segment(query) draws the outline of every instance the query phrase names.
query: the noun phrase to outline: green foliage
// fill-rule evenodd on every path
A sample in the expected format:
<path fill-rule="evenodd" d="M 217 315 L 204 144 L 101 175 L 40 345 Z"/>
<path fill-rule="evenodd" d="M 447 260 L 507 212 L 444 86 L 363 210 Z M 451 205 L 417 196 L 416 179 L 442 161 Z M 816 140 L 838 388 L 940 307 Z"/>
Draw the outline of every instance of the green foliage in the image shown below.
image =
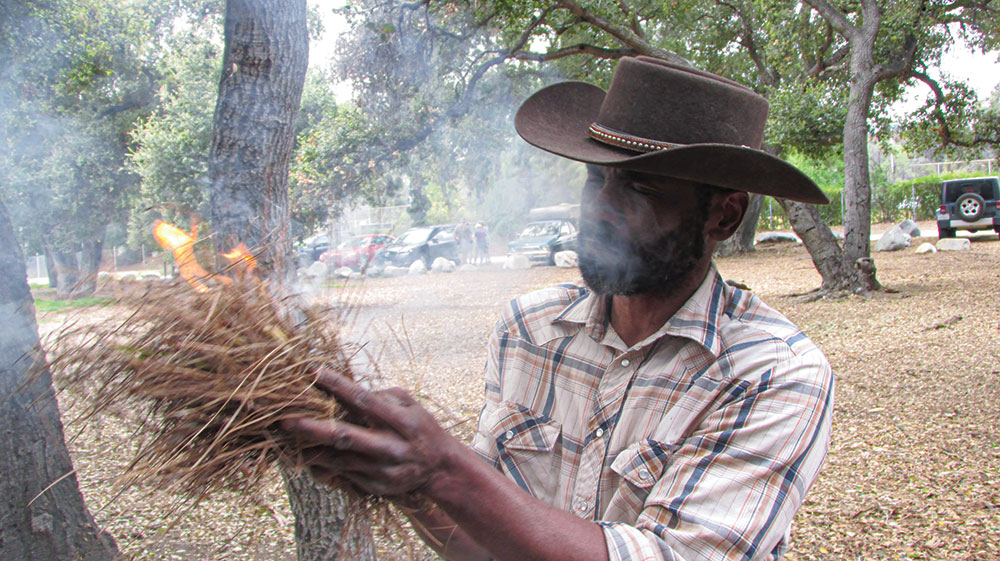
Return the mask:
<path fill-rule="evenodd" d="M 212 137 L 212 122 L 222 55 L 221 45 L 211 29 L 190 28 L 168 41 L 174 46 L 161 61 L 162 82 L 158 95 L 159 104 L 156 112 L 143 121 L 132 131 L 132 139 L 136 147 L 129 157 L 130 168 L 142 178 L 141 187 L 133 202 L 130 224 L 130 239 L 133 246 L 144 244 L 152 246 L 151 225 L 154 220 L 160 218 L 176 224 L 188 224 L 195 213 L 206 216 L 208 169 L 208 160 Z"/>

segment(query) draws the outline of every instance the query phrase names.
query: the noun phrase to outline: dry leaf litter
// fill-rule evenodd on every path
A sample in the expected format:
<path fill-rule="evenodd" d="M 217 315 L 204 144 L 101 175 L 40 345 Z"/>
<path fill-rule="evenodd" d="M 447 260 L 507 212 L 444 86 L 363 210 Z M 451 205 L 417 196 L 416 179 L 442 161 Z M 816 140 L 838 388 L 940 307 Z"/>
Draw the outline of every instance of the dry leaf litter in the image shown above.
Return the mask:
<path fill-rule="evenodd" d="M 1000 243 L 995 235 L 974 236 L 971 251 L 916 255 L 913 247 L 936 238 L 917 238 L 909 250 L 874 254 L 880 280 L 891 292 L 807 302 L 799 295 L 817 287 L 821 281 L 802 245 L 760 246 L 755 254 L 717 260 L 723 277 L 746 285 L 797 323 L 827 354 L 836 372 L 837 390 L 833 436 L 827 464 L 795 521 L 789 560 L 885 559 L 974 560 L 1000 559 L 1000 307 Z M 388 383 L 405 387 L 426 398 L 455 433 L 469 440 L 480 405 L 485 346 L 501 306 L 515 295 L 578 278 L 577 270 L 538 266 L 527 271 L 505 271 L 494 265 L 476 271 L 414 277 L 374 278 L 313 294 L 321 301 L 342 301 L 347 293 L 360 308 L 347 339 L 365 342 Z M 293 521 L 278 473 L 270 471 L 256 491 L 256 501 L 248 502 L 244 494 L 223 489 L 167 523 L 166 513 L 185 506 L 182 496 L 139 485 L 116 494 L 114 483 L 134 455 L 131 423 L 107 414 L 65 427 L 82 490 L 99 523 L 114 535 L 126 557 L 139 560 L 294 560 Z M 42 329 L 57 329 L 64 317 L 42 317 Z M 73 407 L 63 402 L 63 419 L 75 418 Z M 934 223 L 920 223 L 923 232 L 934 235 Z M 393 552 L 395 544 L 382 542 L 382 554 Z M 434 559 L 426 550 L 415 557 Z"/>

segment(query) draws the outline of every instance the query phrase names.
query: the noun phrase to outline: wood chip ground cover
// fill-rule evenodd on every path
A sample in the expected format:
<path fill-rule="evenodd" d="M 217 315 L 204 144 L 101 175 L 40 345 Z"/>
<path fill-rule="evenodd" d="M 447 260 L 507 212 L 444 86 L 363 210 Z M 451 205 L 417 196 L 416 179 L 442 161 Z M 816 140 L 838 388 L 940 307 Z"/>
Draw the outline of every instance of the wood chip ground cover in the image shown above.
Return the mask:
<path fill-rule="evenodd" d="M 718 260 L 723 277 L 743 283 L 802 327 L 829 356 L 838 381 L 832 443 L 827 463 L 795 522 L 789 560 L 880 559 L 983 560 L 1000 558 L 1000 298 L 1000 243 L 995 235 L 974 236 L 971 251 L 918 255 L 912 250 L 875 254 L 879 280 L 893 292 L 809 302 L 795 296 L 817 287 L 820 279 L 801 245 L 762 246 L 754 255 Z M 463 439 L 470 437 L 481 398 L 485 346 L 501 305 L 518 294 L 578 278 L 577 270 L 541 267 L 515 272 L 489 266 L 471 272 L 371 280 L 314 294 L 318 299 L 351 299 L 361 305 L 352 329 L 354 338 L 367 341 L 386 378 L 423 396 Z M 126 556 L 139 560 L 294 560 L 293 519 L 277 474 L 252 498 L 222 493 L 191 507 L 176 498 L 138 487 L 114 495 L 112 483 L 130 458 L 129 423 L 114 416 L 73 424 L 73 396 L 63 396 L 64 423 L 82 490 L 99 523 L 114 535 Z M 42 328 L 59 324 L 46 320 Z"/>

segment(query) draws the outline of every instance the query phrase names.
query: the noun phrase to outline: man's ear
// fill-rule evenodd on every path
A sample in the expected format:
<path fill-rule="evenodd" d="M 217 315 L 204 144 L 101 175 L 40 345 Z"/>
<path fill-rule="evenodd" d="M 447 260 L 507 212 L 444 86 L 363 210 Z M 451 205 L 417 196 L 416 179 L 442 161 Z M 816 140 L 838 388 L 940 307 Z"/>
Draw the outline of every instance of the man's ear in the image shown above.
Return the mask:
<path fill-rule="evenodd" d="M 739 227 L 746 213 L 749 203 L 749 194 L 742 191 L 727 191 L 715 196 L 711 209 L 708 222 L 706 226 L 706 235 L 712 240 L 718 242 L 724 241 L 733 235 Z"/>

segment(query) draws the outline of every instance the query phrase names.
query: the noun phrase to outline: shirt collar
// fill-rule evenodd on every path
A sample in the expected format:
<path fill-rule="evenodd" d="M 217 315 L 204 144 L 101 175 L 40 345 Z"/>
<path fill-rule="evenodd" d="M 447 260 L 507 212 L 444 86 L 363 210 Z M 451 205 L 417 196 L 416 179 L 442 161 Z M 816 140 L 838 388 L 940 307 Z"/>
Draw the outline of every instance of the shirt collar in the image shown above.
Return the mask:
<path fill-rule="evenodd" d="M 726 286 L 713 262 L 704 279 L 694 293 L 662 327 L 634 347 L 639 348 L 649 345 L 666 335 L 687 338 L 697 343 L 714 356 L 719 356 L 722 346 L 718 336 L 718 328 L 727 308 Z M 588 290 L 585 295 L 569 304 L 554 318 L 552 323 L 566 322 L 580 325 L 585 333 L 599 343 L 604 343 L 611 330 L 609 323 L 609 298 L 604 295 L 598 295 Z"/>

